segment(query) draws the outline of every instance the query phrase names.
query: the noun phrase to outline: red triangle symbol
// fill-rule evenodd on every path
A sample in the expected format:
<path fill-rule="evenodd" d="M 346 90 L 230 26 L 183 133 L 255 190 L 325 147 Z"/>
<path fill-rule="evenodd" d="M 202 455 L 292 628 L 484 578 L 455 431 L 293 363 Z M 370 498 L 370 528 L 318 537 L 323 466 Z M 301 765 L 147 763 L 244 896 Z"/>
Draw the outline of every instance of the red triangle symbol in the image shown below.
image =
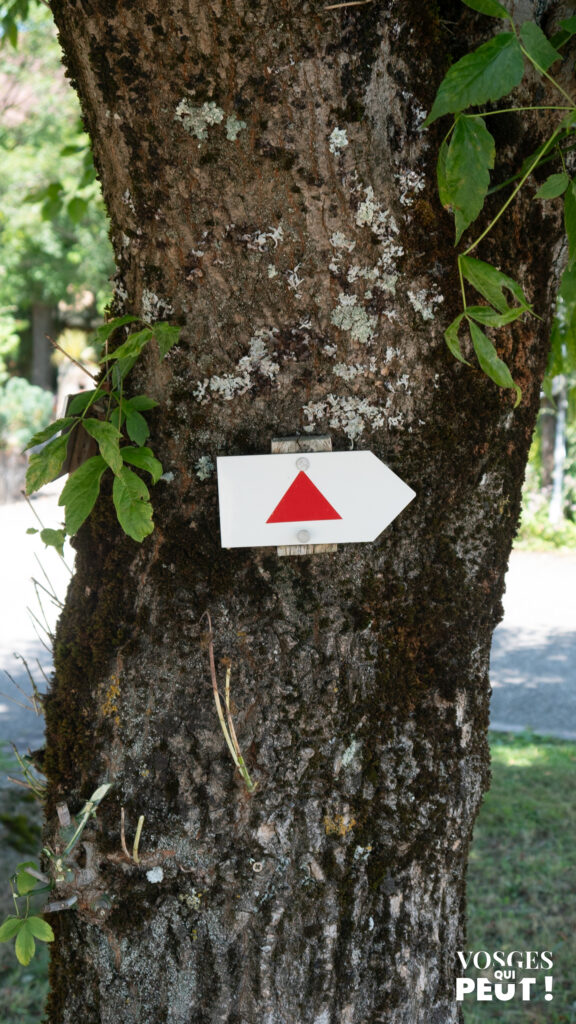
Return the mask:
<path fill-rule="evenodd" d="M 303 471 L 301 470 L 266 522 L 272 523 L 329 520 L 334 520 L 342 518 L 320 491 Z"/>

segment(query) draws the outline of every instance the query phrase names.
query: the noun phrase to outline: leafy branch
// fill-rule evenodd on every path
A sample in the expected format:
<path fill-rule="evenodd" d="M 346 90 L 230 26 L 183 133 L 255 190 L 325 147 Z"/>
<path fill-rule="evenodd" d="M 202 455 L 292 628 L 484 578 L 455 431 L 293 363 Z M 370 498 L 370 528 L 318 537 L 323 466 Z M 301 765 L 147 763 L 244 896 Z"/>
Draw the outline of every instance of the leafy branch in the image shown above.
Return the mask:
<path fill-rule="evenodd" d="M 70 474 L 58 502 L 65 508 L 65 528 L 58 530 L 42 529 L 41 534 L 44 543 L 56 547 L 61 554 L 66 536 L 73 536 L 91 513 L 98 497 L 103 476 L 109 468 L 113 474 L 112 498 L 120 526 L 129 537 L 139 543 L 154 530 L 149 489 L 134 469 L 146 472 L 155 485 L 163 474 L 163 467 L 146 443 L 151 432 L 144 415 L 159 404 L 144 394 L 127 398 L 124 392 L 125 379 L 148 344 L 155 339 L 160 358 L 164 358 L 179 339 L 180 328 L 161 321 L 153 326 L 146 324 L 132 334 L 112 352 L 106 351 L 100 362 L 103 372 L 95 388 L 75 396 L 64 416 L 33 436 L 25 449 L 38 449 L 31 452 L 26 479 L 26 491 L 29 495 L 61 474 L 71 450 L 71 443 L 81 429 L 96 442 L 99 454 L 91 456 Z M 145 322 L 134 316 L 128 315 L 110 321 L 98 330 L 95 341 L 107 347 L 112 335 L 120 329 Z"/>
<path fill-rule="evenodd" d="M 509 12 L 496 0 L 462 0 L 470 9 L 509 22 L 510 31 L 500 33 L 452 66 L 440 84 L 431 110 L 423 125 L 424 129 L 445 114 L 454 114 L 454 121 L 440 147 L 437 168 L 438 191 L 443 206 L 453 213 L 455 221 L 455 246 L 481 212 L 487 196 L 499 189 L 490 189 L 490 173 L 495 163 L 495 141 L 485 122 L 485 117 L 512 112 L 533 111 L 560 112 L 563 116 L 545 142 L 524 161 L 519 171 L 499 188 L 510 185 L 514 187 L 486 228 L 456 257 L 464 311 L 445 330 L 445 340 L 454 357 L 470 366 L 460 346 L 460 332 L 463 325 L 467 326 L 473 349 L 483 372 L 500 386 L 515 390 L 517 406 L 521 399 L 521 390 L 483 328 L 501 328 L 534 311 L 517 282 L 490 264 L 471 255 L 496 225 L 536 169 L 559 156 L 563 170 L 549 176 L 536 193 L 538 200 L 555 199 L 564 194 L 564 222 L 568 242 L 569 262 L 560 287 L 560 297 L 571 316 L 576 306 L 576 299 L 571 297 L 576 257 L 576 183 L 566 172 L 564 153 L 573 147 L 576 121 L 576 103 L 548 71 L 561 56 L 559 50 L 576 32 L 576 16 L 560 22 L 561 31 L 550 41 L 535 22 L 526 22 L 517 29 Z M 524 76 L 526 61 L 557 90 L 565 103 L 543 107 L 508 107 L 481 113 L 466 111 L 501 99 L 517 87 Z M 467 286 L 471 286 L 488 304 L 474 305 L 468 303 Z M 565 340 L 568 331 L 557 328 Z"/>
<path fill-rule="evenodd" d="M 94 816 L 99 805 L 112 786 L 108 783 L 99 787 L 86 802 L 74 824 L 60 830 L 65 845 L 61 853 L 56 853 L 46 846 L 43 851 L 48 861 L 49 875 L 42 872 L 33 860 L 20 863 L 10 881 L 15 913 L 7 917 L 0 927 L 0 942 L 15 940 L 15 951 L 18 961 L 25 966 L 29 964 L 35 954 L 35 939 L 48 943 L 54 941 L 54 934 L 50 925 L 42 917 L 32 913 L 32 901 L 38 902 L 38 898 L 50 893 L 61 884 L 74 878 L 74 865 L 70 857 L 90 819 Z M 77 900 L 73 897 L 61 903 L 45 905 L 44 910 L 69 909 Z"/>

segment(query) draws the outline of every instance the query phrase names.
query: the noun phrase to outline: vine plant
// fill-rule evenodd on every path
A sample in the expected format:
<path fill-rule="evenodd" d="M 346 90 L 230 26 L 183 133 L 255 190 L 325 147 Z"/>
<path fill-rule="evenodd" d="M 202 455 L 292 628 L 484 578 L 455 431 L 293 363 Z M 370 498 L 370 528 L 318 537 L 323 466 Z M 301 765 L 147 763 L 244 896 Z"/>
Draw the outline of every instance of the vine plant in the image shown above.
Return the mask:
<path fill-rule="evenodd" d="M 60 829 L 61 848 L 54 850 L 47 846 L 42 850 L 48 866 L 49 874 L 42 872 L 34 860 L 20 863 L 10 881 L 15 913 L 7 917 L 0 927 L 0 942 L 15 940 L 15 951 L 18 961 L 24 966 L 28 965 L 35 955 L 37 939 L 47 943 L 54 941 L 54 933 L 48 922 L 38 914 L 32 914 L 32 903 L 40 903 L 40 912 L 52 912 L 71 908 L 77 901 L 76 894 L 66 900 L 41 906 L 47 896 L 60 886 L 73 883 L 79 869 L 71 856 L 89 821 L 94 816 L 99 805 L 112 786 L 108 783 L 99 787 L 85 804 L 76 821 L 70 820 L 66 826 Z"/>
<path fill-rule="evenodd" d="M 26 490 L 29 495 L 60 475 L 70 450 L 70 441 L 81 428 L 96 442 L 100 453 L 89 458 L 70 474 L 58 501 L 66 510 L 63 530 L 43 529 L 40 533 L 44 543 L 55 547 L 62 553 L 65 538 L 76 533 L 95 505 L 104 473 L 109 468 L 114 475 L 112 496 L 119 524 L 128 536 L 139 543 L 154 530 L 149 489 L 134 469 L 147 472 L 155 485 L 163 474 L 163 467 L 146 442 L 150 433 L 145 414 L 159 404 L 147 395 L 125 396 L 124 381 L 146 346 L 154 339 L 162 359 L 179 340 L 180 328 L 162 321 L 152 326 L 131 314 L 111 320 L 97 331 L 96 341 L 107 346 L 101 361 L 103 371 L 94 389 L 74 396 L 65 416 L 34 435 L 26 447 L 32 449 L 26 479 Z M 112 352 L 107 351 L 108 342 L 114 332 L 132 324 L 143 325 Z"/>
<path fill-rule="evenodd" d="M 517 406 L 521 399 L 521 390 L 483 328 L 501 328 L 533 310 L 517 281 L 472 254 L 495 226 L 536 169 L 556 159 L 561 169 L 548 176 L 534 196 L 541 201 L 564 196 L 564 222 L 567 239 L 569 260 L 560 285 L 557 317 L 553 334 L 553 358 L 576 357 L 576 332 L 569 320 L 576 317 L 576 182 L 568 173 L 564 156 L 575 145 L 576 103 L 548 71 L 562 56 L 559 49 L 576 33 L 576 16 L 560 22 L 560 31 L 550 41 L 534 21 L 525 22 L 517 29 L 510 14 L 498 0 L 462 0 L 469 8 L 507 22 L 509 31 L 501 32 L 450 67 L 440 85 L 431 110 L 423 124 L 424 129 L 445 114 L 454 114 L 454 120 L 440 147 L 437 168 L 438 190 L 442 205 L 455 215 L 455 246 L 482 211 L 486 196 L 508 186 L 510 193 L 488 225 L 457 257 L 463 310 L 447 328 L 444 336 L 451 353 L 460 361 L 469 365 L 460 348 L 461 327 L 467 326 L 475 354 L 483 371 L 499 386 L 515 390 Z M 546 141 L 524 161 L 516 175 L 490 190 L 490 173 L 495 163 L 495 143 L 484 118 L 525 111 L 544 111 L 557 121 Z M 555 88 L 559 100 L 554 106 L 508 107 L 480 112 L 471 110 L 502 99 L 518 86 L 525 73 L 526 63 Z M 486 303 L 470 305 L 466 287 L 471 286 Z"/>

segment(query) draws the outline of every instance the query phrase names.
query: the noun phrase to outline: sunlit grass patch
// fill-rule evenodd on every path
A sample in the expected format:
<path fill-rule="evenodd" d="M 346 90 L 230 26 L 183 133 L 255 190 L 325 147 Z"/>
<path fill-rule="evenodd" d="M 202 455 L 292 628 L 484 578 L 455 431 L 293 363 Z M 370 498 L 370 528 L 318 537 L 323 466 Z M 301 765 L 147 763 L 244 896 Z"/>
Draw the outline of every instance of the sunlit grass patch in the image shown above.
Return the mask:
<path fill-rule="evenodd" d="M 466 950 L 551 951 L 554 961 L 553 1001 L 544 1002 L 540 983 L 538 999 L 478 1002 L 466 997 L 463 1004 L 466 1024 L 576 1024 L 576 927 L 576 802 L 574 798 L 576 778 L 576 744 L 525 734 L 491 734 L 493 782 L 477 821 L 468 874 L 468 934 Z"/>

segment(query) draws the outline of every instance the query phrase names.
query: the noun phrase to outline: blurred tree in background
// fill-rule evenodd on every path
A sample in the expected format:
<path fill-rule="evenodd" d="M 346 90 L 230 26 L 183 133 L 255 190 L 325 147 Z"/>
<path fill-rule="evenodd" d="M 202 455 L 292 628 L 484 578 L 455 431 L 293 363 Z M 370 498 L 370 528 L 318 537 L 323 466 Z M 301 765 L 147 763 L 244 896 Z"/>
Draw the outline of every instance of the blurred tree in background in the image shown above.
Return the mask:
<path fill-rule="evenodd" d="M 114 268 L 106 218 L 87 137 L 83 132 L 77 98 L 64 76 L 54 24 L 49 11 L 41 5 L 10 5 L 13 16 L 4 15 L 2 25 L 4 35 L 0 61 L 0 383 L 16 374 L 45 389 L 53 389 L 57 380 L 49 336 L 54 339 L 69 326 L 88 331 L 101 315 L 110 295 L 109 280 Z M 0 407 L 7 402 L 5 394 L 0 395 Z M 34 403 L 30 392 L 25 401 Z"/>

